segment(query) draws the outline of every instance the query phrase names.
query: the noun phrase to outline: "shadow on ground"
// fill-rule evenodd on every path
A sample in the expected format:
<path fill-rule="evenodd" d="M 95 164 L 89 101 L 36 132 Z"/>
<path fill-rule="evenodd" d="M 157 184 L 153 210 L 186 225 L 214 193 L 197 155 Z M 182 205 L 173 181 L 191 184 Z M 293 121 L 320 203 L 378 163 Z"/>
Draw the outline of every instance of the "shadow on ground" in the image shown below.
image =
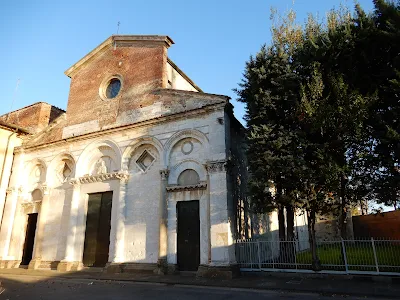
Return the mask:
<path fill-rule="evenodd" d="M 93 269 L 75 272 L 62 272 L 43 270 L 29 270 L 17 268 L 19 269 L 0 269 L 0 280 L 2 284 L 0 299 L 55 299 L 59 300 L 68 299 L 163 299 L 167 298 L 176 299 L 213 299 L 220 299 L 221 293 L 231 299 L 242 299 L 251 293 L 259 294 L 266 293 L 273 299 L 280 294 L 283 298 L 290 293 L 300 293 L 295 299 L 300 299 L 308 293 L 308 298 L 326 296 L 383 297 L 397 299 L 400 292 L 400 279 L 368 277 L 342 276 L 326 276 L 320 277 L 300 276 L 296 274 L 246 273 L 242 277 L 229 280 L 225 280 L 213 278 L 198 278 L 192 275 L 157 275 L 150 273 L 116 274 L 108 274 L 98 269 Z M 252 298 L 257 299 L 257 295 Z"/>

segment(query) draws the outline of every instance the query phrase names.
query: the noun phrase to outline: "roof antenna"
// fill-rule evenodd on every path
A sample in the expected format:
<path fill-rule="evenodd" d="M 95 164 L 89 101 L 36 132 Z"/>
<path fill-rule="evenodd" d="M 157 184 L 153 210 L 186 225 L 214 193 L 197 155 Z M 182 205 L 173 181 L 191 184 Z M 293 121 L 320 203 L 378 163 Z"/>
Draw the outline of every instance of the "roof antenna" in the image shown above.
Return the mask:
<path fill-rule="evenodd" d="M 117 25 L 117 34 L 116 35 L 120 34 L 119 33 L 120 22 L 118 20 Z M 116 42 L 114 38 L 114 50 L 116 50 Z"/>
<path fill-rule="evenodd" d="M 7 115 L 6 122 L 8 122 L 9 117 L 16 99 L 18 88 L 20 83 L 20 79 L 17 79 L 17 81 L 13 96 L 12 101 L 10 108 L 10 110 L 8 114 Z"/>

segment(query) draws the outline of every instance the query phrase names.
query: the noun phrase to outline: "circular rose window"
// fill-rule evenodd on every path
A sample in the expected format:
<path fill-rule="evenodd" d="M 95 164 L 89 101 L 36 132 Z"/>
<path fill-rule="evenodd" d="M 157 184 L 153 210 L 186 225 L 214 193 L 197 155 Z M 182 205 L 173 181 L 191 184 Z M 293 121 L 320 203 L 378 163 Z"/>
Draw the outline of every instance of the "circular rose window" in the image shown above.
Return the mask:
<path fill-rule="evenodd" d="M 104 100 L 107 100 L 115 98 L 120 94 L 123 87 L 123 81 L 122 76 L 116 74 L 105 78 L 100 85 L 99 89 L 99 93 L 100 97 Z"/>
<path fill-rule="evenodd" d="M 110 80 L 106 89 L 106 93 L 105 94 L 108 99 L 110 99 L 114 98 L 119 94 L 121 87 L 121 82 L 118 78 L 114 78 Z"/>

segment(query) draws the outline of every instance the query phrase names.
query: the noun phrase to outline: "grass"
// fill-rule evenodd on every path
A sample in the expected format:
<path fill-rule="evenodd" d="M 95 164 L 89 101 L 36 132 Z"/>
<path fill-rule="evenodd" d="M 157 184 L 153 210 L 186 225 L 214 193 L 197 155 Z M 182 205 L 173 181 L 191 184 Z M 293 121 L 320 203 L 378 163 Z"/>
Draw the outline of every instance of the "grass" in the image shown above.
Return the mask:
<path fill-rule="evenodd" d="M 374 253 L 372 243 L 368 241 L 346 242 L 345 245 L 347 261 L 350 270 L 360 270 L 367 271 L 376 270 Z M 389 242 L 381 243 L 376 241 L 375 245 L 377 260 L 380 271 L 400 271 L 400 243 L 392 244 Z M 325 243 L 317 247 L 317 252 L 324 269 L 345 270 L 341 242 L 335 242 L 333 243 Z M 311 252 L 308 250 L 296 254 L 296 260 L 297 264 L 311 265 L 312 260 Z"/>

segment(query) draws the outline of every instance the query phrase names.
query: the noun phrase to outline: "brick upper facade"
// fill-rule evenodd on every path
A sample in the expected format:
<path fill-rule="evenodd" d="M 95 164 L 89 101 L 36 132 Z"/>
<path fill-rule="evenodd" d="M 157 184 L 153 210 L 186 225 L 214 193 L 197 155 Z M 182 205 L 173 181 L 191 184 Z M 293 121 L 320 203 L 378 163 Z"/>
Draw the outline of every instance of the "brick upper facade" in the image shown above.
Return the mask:
<path fill-rule="evenodd" d="M 157 100 L 157 96 L 150 93 L 154 90 L 167 87 L 167 48 L 172 42 L 169 38 L 156 36 L 143 37 L 129 36 L 113 36 L 107 40 L 93 51 L 91 56 L 83 58 L 72 71 L 68 70 L 66 74 L 71 77 L 71 83 L 67 109 L 68 126 L 95 120 L 99 122 L 99 128 L 115 123 L 118 115 L 125 111 L 145 107 L 152 104 Z M 120 76 L 122 83 L 121 91 L 116 98 L 103 100 L 100 96 L 99 89 L 106 80 L 113 75 Z"/>

